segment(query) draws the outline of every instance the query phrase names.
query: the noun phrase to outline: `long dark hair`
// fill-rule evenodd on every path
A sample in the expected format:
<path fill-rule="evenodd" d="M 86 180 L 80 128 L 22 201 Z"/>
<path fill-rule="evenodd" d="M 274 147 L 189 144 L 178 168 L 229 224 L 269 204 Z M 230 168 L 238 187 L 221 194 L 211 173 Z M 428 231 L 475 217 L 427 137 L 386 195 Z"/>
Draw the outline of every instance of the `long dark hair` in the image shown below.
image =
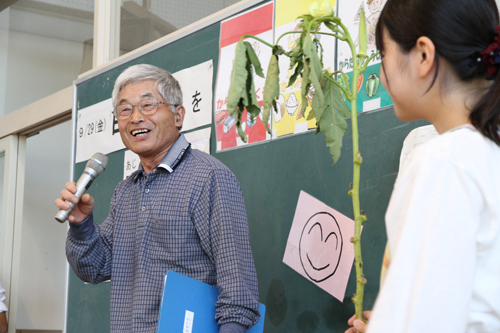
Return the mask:
<path fill-rule="evenodd" d="M 499 23 L 499 16 L 498 9 L 494 0 L 388 0 L 380 16 L 376 30 L 376 41 L 377 47 L 380 51 L 384 51 L 383 34 L 383 29 L 387 29 L 388 34 L 399 46 L 403 52 L 409 52 L 416 44 L 419 37 L 425 36 L 431 39 L 436 49 L 436 69 L 432 86 L 438 74 L 440 56 L 450 64 L 460 79 L 464 81 L 472 80 L 477 78 L 492 79 L 493 83 L 472 110 L 469 117 L 472 124 L 484 135 L 500 146 L 500 69 L 493 76 L 489 74 L 480 53 L 486 50 L 498 34 L 494 29 Z"/>

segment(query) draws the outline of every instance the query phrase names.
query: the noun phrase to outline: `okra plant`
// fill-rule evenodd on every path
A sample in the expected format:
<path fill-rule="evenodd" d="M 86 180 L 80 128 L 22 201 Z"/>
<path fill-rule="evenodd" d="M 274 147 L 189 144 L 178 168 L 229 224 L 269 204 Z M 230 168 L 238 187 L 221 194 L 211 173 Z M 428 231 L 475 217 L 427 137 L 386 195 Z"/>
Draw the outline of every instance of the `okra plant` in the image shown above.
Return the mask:
<path fill-rule="evenodd" d="M 261 112 L 256 96 L 252 71 L 264 78 L 262 67 L 252 45 L 244 40 L 251 37 L 272 48 L 272 54 L 269 64 L 264 86 L 262 120 L 271 135 L 271 131 L 268 126 L 271 109 L 277 110 L 276 100 L 280 97 L 278 56 L 286 56 L 290 58 L 290 68 L 293 72 L 288 83 L 288 87 L 292 86 L 300 74 L 302 80 L 301 91 L 302 101 L 307 101 L 307 96 L 313 88 L 312 108 L 307 116 L 307 120 L 316 119 L 316 133 L 323 132 L 335 165 L 340 155 L 343 137 L 348 128 L 345 118 L 351 118 L 352 126 L 353 166 L 353 181 L 348 193 L 352 198 L 355 226 L 355 235 L 351 240 L 355 249 L 355 262 L 357 283 L 356 292 L 353 298 L 357 318 L 362 319 L 364 286 L 366 282 L 363 272 L 360 238 L 361 226 L 367 219 L 360 209 L 359 195 L 361 156 L 358 145 L 357 104 L 357 86 L 349 84 L 348 76 L 342 70 L 331 73 L 323 68 L 323 48 L 317 36 L 322 35 L 332 36 L 343 42 L 348 43 L 353 57 L 353 82 L 358 82 L 358 76 L 366 70 L 368 64 L 378 53 L 367 57 L 367 35 L 365 15 L 361 10 L 358 41 L 359 45 L 358 53 L 348 30 L 338 17 L 334 16 L 328 1 L 322 1 L 329 5 L 321 7 L 315 1 L 310 5 L 310 13 L 299 17 L 300 22 L 299 31 L 286 32 L 278 38 L 274 46 L 252 35 L 244 35 L 237 44 L 227 102 L 229 116 L 235 115 L 237 131 L 242 140 L 246 142 L 247 138 L 241 127 L 242 116 L 245 109 L 252 122 Z M 291 51 L 287 52 L 278 44 L 282 37 L 294 33 L 301 33 L 296 45 Z M 366 92 L 376 91 L 375 86 L 379 85 L 378 78 L 366 81 Z M 319 32 L 320 24 L 325 25 L 331 32 Z M 305 117 L 308 104 L 303 102 L 301 113 Z M 343 95 L 350 102 L 351 110 L 344 101 Z"/>

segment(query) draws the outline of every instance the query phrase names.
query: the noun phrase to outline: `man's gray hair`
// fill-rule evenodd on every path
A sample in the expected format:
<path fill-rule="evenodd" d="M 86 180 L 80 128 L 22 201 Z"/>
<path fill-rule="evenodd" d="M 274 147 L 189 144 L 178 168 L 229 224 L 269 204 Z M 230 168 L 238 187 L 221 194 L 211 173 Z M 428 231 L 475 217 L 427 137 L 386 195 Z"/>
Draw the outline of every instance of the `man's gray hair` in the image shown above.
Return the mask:
<path fill-rule="evenodd" d="M 127 84 L 149 80 L 155 80 L 155 86 L 160 94 L 168 104 L 177 105 L 182 105 L 183 101 L 181 88 L 179 83 L 168 71 L 149 64 L 138 64 L 128 68 L 120 74 L 116 80 L 112 94 L 112 104 L 114 108 L 117 106 L 118 100 L 118 96 L 121 91 Z M 174 113 L 176 108 L 171 108 Z"/>

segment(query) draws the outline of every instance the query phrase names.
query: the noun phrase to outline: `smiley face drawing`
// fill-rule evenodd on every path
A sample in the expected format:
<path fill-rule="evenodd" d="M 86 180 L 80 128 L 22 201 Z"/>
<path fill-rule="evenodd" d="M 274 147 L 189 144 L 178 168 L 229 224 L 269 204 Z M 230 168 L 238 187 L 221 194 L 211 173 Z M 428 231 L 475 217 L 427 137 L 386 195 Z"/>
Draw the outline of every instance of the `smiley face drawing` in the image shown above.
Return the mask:
<path fill-rule="evenodd" d="M 299 243 L 300 260 L 305 273 L 313 281 L 318 283 L 326 280 L 335 274 L 339 264 L 342 252 L 343 242 L 341 231 L 339 226 L 334 216 L 326 212 L 319 212 L 311 216 L 305 225 L 302 232 Z"/>

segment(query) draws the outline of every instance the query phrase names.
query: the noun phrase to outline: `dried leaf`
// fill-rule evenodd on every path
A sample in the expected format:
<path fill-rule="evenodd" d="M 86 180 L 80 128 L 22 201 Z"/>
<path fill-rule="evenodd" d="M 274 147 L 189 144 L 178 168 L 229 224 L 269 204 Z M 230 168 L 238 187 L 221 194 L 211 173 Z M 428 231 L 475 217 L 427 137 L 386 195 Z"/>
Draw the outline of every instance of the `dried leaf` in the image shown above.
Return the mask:
<path fill-rule="evenodd" d="M 227 107 L 228 111 L 228 115 L 231 116 L 236 112 L 242 99 L 245 99 L 247 95 L 246 90 L 247 85 L 246 85 L 248 73 L 246 68 L 247 64 L 246 47 L 241 40 L 239 41 L 236 47 L 235 54 L 231 76 L 231 82 L 228 94 Z"/>
<path fill-rule="evenodd" d="M 251 45 L 251 44 L 245 41 L 244 43 L 246 47 L 249 60 L 250 60 L 254 68 L 257 75 L 263 78 L 264 78 L 264 76 L 262 68 L 259 60 L 256 54 L 254 49 Z"/>
<path fill-rule="evenodd" d="M 304 54 L 304 73 L 302 85 L 302 101 L 306 101 L 311 85 L 313 86 L 315 90 L 312 105 L 312 107 L 316 114 L 324 109 L 323 96 L 322 88 L 320 82 L 322 78 L 323 74 L 322 64 L 318 56 L 316 48 L 313 43 L 310 36 L 306 35 L 303 40 L 304 40 L 303 52 Z M 308 103 L 302 103 L 303 107 L 303 113 L 304 115 Z M 304 86 L 304 76 L 309 78 Z"/>
<path fill-rule="evenodd" d="M 271 107 L 277 110 L 275 99 L 279 97 L 280 92 L 279 83 L 279 69 L 278 56 L 272 55 L 269 63 L 268 70 L 266 77 L 263 98 L 263 122 L 269 134 L 271 134 L 271 130 L 268 126 L 268 122 L 269 120 Z"/>
<path fill-rule="evenodd" d="M 230 86 L 228 94 L 227 108 L 228 110 L 228 116 L 236 115 L 236 125 L 238 133 L 243 141 L 247 143 L 247 138 L 244 132 L 241 128 L 241 121 L 243 112 L 246 109 L 248 113 L 247 116 L 254 120 L 261 110 L 256 97 L 253 76 L 252 62 L 245 42 L 239 41 L 236 47 Z"/>

